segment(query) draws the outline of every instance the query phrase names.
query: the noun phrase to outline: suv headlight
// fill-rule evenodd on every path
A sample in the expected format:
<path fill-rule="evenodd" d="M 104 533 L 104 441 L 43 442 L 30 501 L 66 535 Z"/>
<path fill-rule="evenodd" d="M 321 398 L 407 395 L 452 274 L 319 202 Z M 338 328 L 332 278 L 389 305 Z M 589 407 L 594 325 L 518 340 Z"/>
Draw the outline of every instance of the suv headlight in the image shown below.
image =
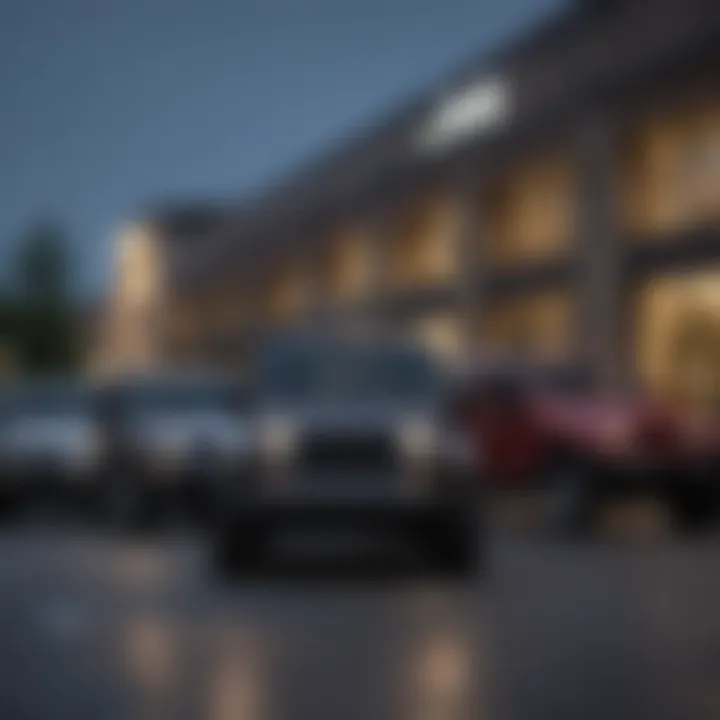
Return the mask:
<path fill-rule="evenodd" d="M 438 437 L 437 428 L 431 419 L 424 417 L 414 417 L 404 421 L 399 429 L 399 441 L 403 455 L 413 461 L 426 460 L 436 454 Z"/>
<path fill-rule="evenodd" d="M 278 415 L 266 417 L 262 422 L 259 429 L 259 445 L 262 459 L 274 463 L 285 463 L 294 455 L 297 443 L 297 430 L 293 423 L 286 417 Z"/>
<path fill-rule="evenodd" d="M 67 455 L 69 463 L 73 470 L 82 471 L 87 471 L 94 470 L 99 465 L 102 458 L 104 446 L 102 434 L 96 427 L 88 427 L 79 432 L 70 444 Z"/>

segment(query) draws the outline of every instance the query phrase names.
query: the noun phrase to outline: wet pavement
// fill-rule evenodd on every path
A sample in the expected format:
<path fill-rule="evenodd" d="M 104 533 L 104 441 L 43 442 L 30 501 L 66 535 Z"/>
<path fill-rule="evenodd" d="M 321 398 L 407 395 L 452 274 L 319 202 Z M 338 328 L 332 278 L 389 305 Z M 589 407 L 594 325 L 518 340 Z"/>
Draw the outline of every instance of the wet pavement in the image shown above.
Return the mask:
<path fill-rule="evenodd" d="M 229 585 L 212 575 L 202 537 L 183 530 L 130 540 L 81 528 L 32 525 L 5 529 L 0 536 L 0 718 L 91 720 L 177 718 L 221 720 L 273 718 L 450 720 L 457 718 L 720 718 L 720 541 L 713 538 L 655 548 L 629 550 L 494 538 L 487 577 L 465 582 L 426 576 L 401 554 L 371 552 L 347 557 L 286 559 L 254 577 Z"/>

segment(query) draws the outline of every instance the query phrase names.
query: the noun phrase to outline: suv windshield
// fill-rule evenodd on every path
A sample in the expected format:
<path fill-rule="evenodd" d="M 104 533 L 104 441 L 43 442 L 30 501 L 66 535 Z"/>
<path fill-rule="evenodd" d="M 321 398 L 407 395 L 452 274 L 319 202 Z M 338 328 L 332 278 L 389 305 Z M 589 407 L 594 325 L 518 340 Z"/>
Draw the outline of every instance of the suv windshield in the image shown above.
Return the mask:
<path fill-rule="evenodd" d="M 439 371 L 424 353 L 411 348 L 357 347 L 308 344 L 276 346 L 266 351 L 260 360 L 258 380 L 261 394 L 268 399 L 279 401 L 291 401 L 341 399 L 403 399 L 408 400 L 426 398 L 435 395 L 442 385 Z"/>

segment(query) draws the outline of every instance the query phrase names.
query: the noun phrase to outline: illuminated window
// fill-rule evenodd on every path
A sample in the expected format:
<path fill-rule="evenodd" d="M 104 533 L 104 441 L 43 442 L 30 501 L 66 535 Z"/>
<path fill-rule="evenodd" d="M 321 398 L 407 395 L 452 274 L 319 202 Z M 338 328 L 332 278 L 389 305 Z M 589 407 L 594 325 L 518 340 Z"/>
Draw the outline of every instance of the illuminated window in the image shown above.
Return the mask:
<path fill-rule="evenodd" d="M 310 288 L 307 276 L 299 265 L 287 264 L 271 273 L 267 281 L 264 308 L 268 318 L 273 322 L 282 324 L 296 320 L 308 307 L 310 296 Z"/>
<path fill-rule="evenodd" d="M 633 229 L 646 233 L 660 233 L 710 221 L 720 221 L 720 104 L 691 108 L 646 123 L 631 139 L 624 169 L 625 222 Z"/>
<path fill-rule="evenodd" d="M 563 290 L 551 290 L 514 297 L 494 303 L 488 310 L 488 316 L 484 325 L 484 338 L 486 346 L 493 352 L 545 360 L 561 359 L 571 353 L 573 333 L 573 299 L 570 292 Z"/>
<path fill-rule="evenodd" d="M 402 216 L 396 226 L 396 231 L 391 254 L 391 277 L 396 287 L 403 288 L 449 281 L 457 271 L 459 254 L 458 232 L 459 208 L 457 202 L 447 197 L 443 197 L 420 204 Z"/>
<path fill-rule="evenodd" d="M 567 250 L 574 234 L 577 204 L 576 179 L 570 163 L 562 159 L 543 162 L 537 162 L 512 173 L 491 190 L 484 205 L 483 241 L 489 248 L 489 255 L 494 262 L 502 264 L 512 264 L 561 254 Z"/>
<path fill-rule="evenodd" d="M 651 391 L 696 405 L 720 408 L 720 271 L 680 276 L 660 276 L 646 284 L 639 293 L 636 333 L 637 369 L 643 385 Z"/>
<path fill-rule="evenodd" d="M 369 291 L 373 278 L 373 249 L 371 243 L 371 239 L 358 229 L 354 228 L 341 233 L 334 240 L 330 246 L 325 270 L 330 294 L 333 299 L 342 301 L 357 299 Z"/>
<path fill-rule="evenodd" d="M 159 290 L 160 270 L 157 245 L 148 231 L 140 226 L 134 226 L 120 235 L 117 248 L 118 294 L 120 303 L 124 306 L 137 308 L 149 306 L 156 298 Z"/>
<path fill-rule="evenodd" d="M 149 227 L 144 224 L 136 224 L 122 231 L 116 243 L 116 273 L 111 324 L 113 337 L 110 342 L 116 351 L 118 365 L 127 369 L 152 366 L 159 358 L 160 346 L 159 335 L 161 314 L 163 270 L 159 246 Z"/>

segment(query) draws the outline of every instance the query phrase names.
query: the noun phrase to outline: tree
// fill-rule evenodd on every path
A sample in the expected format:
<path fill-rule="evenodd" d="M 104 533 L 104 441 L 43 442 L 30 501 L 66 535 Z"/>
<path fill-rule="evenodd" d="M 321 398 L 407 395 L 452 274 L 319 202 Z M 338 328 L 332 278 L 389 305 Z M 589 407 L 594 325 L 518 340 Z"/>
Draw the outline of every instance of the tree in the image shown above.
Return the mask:
<path fill-rule="evenodd" d="M 66 236 L 56 224 L 44 223 L 33 227 L 22 239 L 15 258 L 15 281 L 16 293 L 14 331 L 18 360 L 22 368 L 30 372 L 49 372 L 69 370 L 75 361 L 75 313 L 72 292 L 70 261 Z"/>

